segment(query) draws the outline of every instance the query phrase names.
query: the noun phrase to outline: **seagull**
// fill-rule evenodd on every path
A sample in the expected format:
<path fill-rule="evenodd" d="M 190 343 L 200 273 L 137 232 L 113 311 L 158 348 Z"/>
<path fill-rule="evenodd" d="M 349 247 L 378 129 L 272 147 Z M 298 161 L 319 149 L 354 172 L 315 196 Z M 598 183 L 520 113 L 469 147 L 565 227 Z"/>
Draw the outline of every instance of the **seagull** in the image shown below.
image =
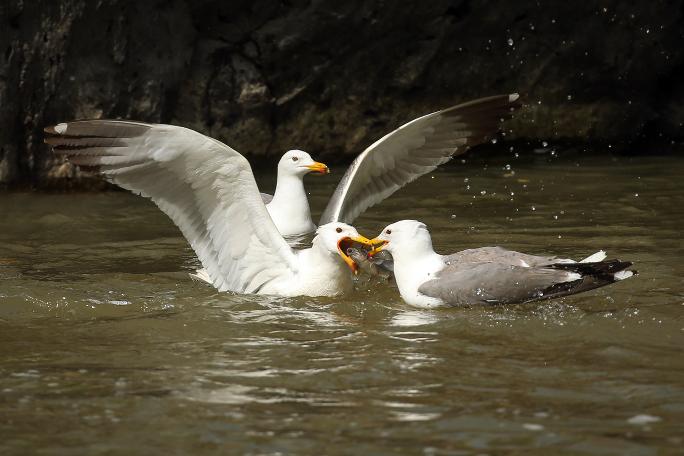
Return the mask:
<path fill-rule="evenodd" d="M 45 142 L 53 147 L 55 153 L 65 156 L 76 165 L 97 168 L 111 183 L 150 199 L 175 223 L 196 253 L 204 268 L 198 274 L 220 291 L 287 296 L 333 296 L 352 290 L 352 271 L 356 273 L 357 265 L 345 252 L 351 247 L 370 246 L 370 242 L 348 224 L 336 222 L 325 224 L 317 229 L 310 248 L 293 250 L 278 231 L 263 203 L 248 161 L 235 150 L 216 140 L 189 129 L 176 126 L 112 120 L 87 120 L 62 123 L 46 128 Z"/>
<path fill-rule="evenodd" d="M 278 163 L 276 188 L 273 195 L 261 193 L 262 199 L 280 234 L 284 236 L 292 246 L 300 243 L 304 237 L 316 230 L 316 226 L 312 219 L 309 205 L 303 183 L 303 177 L 309 173 L 326 174 L 330 172 L 328 167 L 322 163 L 314 161 L 308 153 L 300 150 L 290 150 L 283 155 Z"/>
<path fill-rule="evenodd" d="M 334 222 L 353 223 L 356 218 L 367 209 L 379 203 L 407 184 L 463 153 L 473 146 L 494 138 L 503 120 L 511 116 L 512 112 L 521 106 L 518 93 L 514 93 L 477 99 L 428 114 L 408 122 L 378 140 L 363 151 L 353 162 L 344 174 L 321 216 L 319 225 Z M 270 214 L 279 231 L 295 244 L 315 230 L 303 182 L 303 176 L 309 172 L 328 173 L 328 167 L 315 161 L 305 152 L 294 150 L 286 153 L 279 162 L 276 190 L 273 196 L 262 194 Z"/>
<path fill-rule="evenodd" d="M 410 305 L 427 308 L 446 306 L 465 306 L 479 304 L 508 304 L 521 303 L 570 295 L 600 287 L 631 277 L 637 272 L 628 269 L 633 263 L 616 260 L 605 260 L 606 254 L 602 250 L 578 262 L 568 259 L 530 255 L 504 249 L 500 247 L 487 247 L 465 250 L 449 255 L 440 255 L 433 250 L 430 234 L 425 224 L 414 220 L 402 220 L 389 225 L 371 242 L 376 246 L 368 255 L 372 256 L 381 251 L 389 251 L 393 257 L 395 278 L 401 297 Z"/>

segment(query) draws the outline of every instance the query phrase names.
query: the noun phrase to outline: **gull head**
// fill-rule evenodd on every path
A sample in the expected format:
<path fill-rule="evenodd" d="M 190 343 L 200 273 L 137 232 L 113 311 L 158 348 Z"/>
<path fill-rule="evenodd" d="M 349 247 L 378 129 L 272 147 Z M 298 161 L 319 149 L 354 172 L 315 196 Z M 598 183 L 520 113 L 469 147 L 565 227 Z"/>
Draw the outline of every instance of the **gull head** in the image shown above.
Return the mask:
<path fill-rule="evenodd" d="M 316 232 L 316 236 L 313 241 L 314 245 L 321 245 L 329 252 L 340 256 L 354 274 L 358 274 L 358 265 L 348 253 L 349 248 L 371 248 L 371 241 L 358 233 L 354 227 L 340 222 L 334 222 L 320 226 Z"/>
<path fill-rule="evenodd" d="M 300 150 L 290 150 L 283 155 L 278 164 L 278 173 L 285 175 L 293 175 L 302 177 L 308 173 L 325 174 L 329 173 L 328 167 L 322 163 L 314 161 L 308 153 Z"/>
<path fill-rule="evenodd" d="M 385 227 L 378 236 L 370 241 L 374 247 L 368 255 L 372 257 L 382 250 L 390 252 L 393 256 L 399 254 L 418 255 L 433 251 L 431 237 L 426 225 L 420 221 L 412 220 L 401 220 Z"/>

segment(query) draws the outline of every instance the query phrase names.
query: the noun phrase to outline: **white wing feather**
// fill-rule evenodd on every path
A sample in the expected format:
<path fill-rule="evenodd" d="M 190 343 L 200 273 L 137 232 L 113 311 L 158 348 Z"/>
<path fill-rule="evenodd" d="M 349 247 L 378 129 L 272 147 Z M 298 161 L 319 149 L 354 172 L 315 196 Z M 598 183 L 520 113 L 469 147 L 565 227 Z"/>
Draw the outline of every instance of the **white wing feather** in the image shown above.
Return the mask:
<path fill-rule="evenodd" d="M 470 147 L 485 141 L 497 132 L 501 120 L 509 116 L 513 110 L 519 106 L 517 93 L 479 99 L 420 117 L 402 126 L 378 140 L 357 157 L 342 178 L 321 217 L 319 225 L 338 221 L 350 224 L 365 210 L 383 200 L 413 180 L 432 171 L 455 156 L 463 153 Z"/>
<path fill-rule="evenodd" d="M 95 166 L 112 182 L 126 189 L 151 199 L 179 228 L 198 256 L 215 287 L 222 291 L 229 290 L 244 293 L 254 293 L 273 280 L 288 280 L 297 273 L 296 256 L 274 226 L 263 203 L 248 161 L 236 151 L 224 144 L 194 131 L 182 127 L 107 120 L 92 120 L 64 123 L 46 129 L 46 142 L 54 146 L 55 152 L 65 155 L 75 164 L 83 166 Z"/>

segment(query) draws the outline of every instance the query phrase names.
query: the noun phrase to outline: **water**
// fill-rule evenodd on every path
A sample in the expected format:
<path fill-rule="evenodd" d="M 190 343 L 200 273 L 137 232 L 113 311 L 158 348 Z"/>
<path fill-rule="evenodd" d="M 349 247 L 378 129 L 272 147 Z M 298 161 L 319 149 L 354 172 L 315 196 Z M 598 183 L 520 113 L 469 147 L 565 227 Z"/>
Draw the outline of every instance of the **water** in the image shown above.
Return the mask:
<path fill-rule="evenodd" d="M 482 245 L 500 245 L 533 253 L 554 253 L 579 259 L 602 248 L 617 257 L 634 261 L 641 275 L 626 282 L 562 300 L 510 307 L 428 311 L 407 307 L 393 290 L 361 283 L 353 295 L 335 299 L 287 299 L 221 294 L 186 277 L 197 265 L 192 252 L 172 224 L 146 200 L 124 193 L 92 194 L 2 194 L 0 198 L 0 454 L 505 454 L 592 454 L 647 455 L 679 453 L 684 442 L 684 305 L 681 226 L 684 222 L 683 159 L 672 157 L 636 158 L 588 158 L 563 152 L 557 156 L 531 153 L 459 163 L 424 178 L 369 212 L 356 223 L 362 233 L 372 237 L 386 224 L 401 218 L 423 219 L 432 230 L 436 247 L 443 252 Z M 320 211 L 341 170 L 329 177 L 308 176 L 314 209 Z M 263 177 L 264 189 L 271 188 L 273 176 Z"/>

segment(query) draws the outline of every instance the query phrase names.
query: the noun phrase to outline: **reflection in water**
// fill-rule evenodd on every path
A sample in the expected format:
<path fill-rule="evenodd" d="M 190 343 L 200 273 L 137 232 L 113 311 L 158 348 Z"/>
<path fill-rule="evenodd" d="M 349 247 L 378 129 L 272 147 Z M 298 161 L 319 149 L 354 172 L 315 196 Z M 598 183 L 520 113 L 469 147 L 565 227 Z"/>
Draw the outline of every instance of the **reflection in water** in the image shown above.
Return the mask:
<path fill-rule="evenodd" d="M 400 192 L 359 219 L 360 232 L 372 236 L 390 221 L 415 217 L 428 223 L 439 251 L 489 245 L 573 257 L 601 249 L 636 262 L 641 276 L 615 286 L 557 301 L 520 306 L 428 311 L 406 307 L 394 289 L 361 279 L 354 294 L 336 299 L 280 298 L 221 293 L 187 278 L 198 262 L 176 230 L 150 203 L 127 194 L 77 195 L 0 195 L 0 287 L 0 416 L 1 454 L 64 453 L 143 453 L 348 454 L 349 447 L 362 454 L 444 454 L 495 453 L 642 454 L 675 453 L 683 443 L 680 426 L 684 413 L 683 311 L 681 225 L 684 221 L 684 198 L 679 183 L 684 161 L 672 158 L 624 159 L 589 165 L 580 156 L 549 160 L 520 156 L 454 166 Z M 309 180 L 313 209 L 322 207 L 335 183 L 324 179 Z"/>
<path fill-rule="evenodd" d="M 410 327 L 430 325 L 439 321 L 439 314 L 434 312 L 426 311 L 413 310 L 411 311 L 403 311 L 396 314 L 391 318 L 390 323 L 391 326 L 404 327 Z"/>

